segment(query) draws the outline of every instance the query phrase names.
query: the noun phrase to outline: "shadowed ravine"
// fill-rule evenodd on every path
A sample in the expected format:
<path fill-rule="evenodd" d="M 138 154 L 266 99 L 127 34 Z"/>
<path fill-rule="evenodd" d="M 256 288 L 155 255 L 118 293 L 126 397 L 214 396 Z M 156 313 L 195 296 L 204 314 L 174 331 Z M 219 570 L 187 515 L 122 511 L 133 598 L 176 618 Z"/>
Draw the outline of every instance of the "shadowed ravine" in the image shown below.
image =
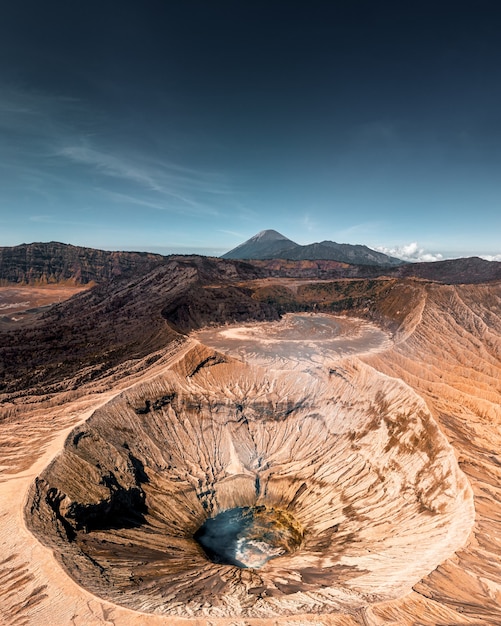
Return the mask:
<path fill-rule="evenodd" d="M 458 467 L 453 450 L 441 432 L 423 400 L 410 387 L 362 362 L 347 342 L 322 351 L 326 316 L 310 317 L 315 331 L 290 370 L 282 346 L 275 355 L 268 341 L 262 354 L 256 346 L 242 351 L 245 362 L 195 343 L 182 359 L 150 381 L 130 388 L 98 410 L 69 436 L 62 451 L 31 487 L 25 514 L 28 525 L 78 583 L 100 597 L 143 612 L 192 617 L 261 617 L 354 611 L 382 601 L 400 597 L 467 542 L 475 513 L 470 485 Z M 365 349 L 388 349 L 388 338 L 370 324 L 353 322 L 353 336 L 360 338 L 366 330 L 374 340 Z M 235 542 L 230 554 L 215 554 L 214 543 L 206 544 L 200 535 L 220 536 L 219 520 L 231 523 L 225 544 Z M 286 341 L 298 340 L 293 327 L 286 320 Z M 268 327 L 268 336 L 281 343 L 277 325 Z M 340 318 L 345 335 L 349 339 L 349 322 Z"/>

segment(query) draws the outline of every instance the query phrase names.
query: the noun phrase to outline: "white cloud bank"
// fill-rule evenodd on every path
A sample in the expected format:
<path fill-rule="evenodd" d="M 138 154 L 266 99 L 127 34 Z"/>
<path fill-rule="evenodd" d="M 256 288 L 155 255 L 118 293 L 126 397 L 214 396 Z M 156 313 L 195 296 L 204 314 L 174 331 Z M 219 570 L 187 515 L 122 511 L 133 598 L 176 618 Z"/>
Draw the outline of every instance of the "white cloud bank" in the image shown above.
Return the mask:
<path fill-rule="evenodd" d="M 393 247 L 378 246 L 375 249 L 388 255 L 399 258 L 406 261 L 413 262 L 429 262 L 442 260 L 444 258 L 442 254 L 426 252 L 423 248 L 419 247 L 418 242 L 411 242 L 411 243 Z"/>
<path fill-rule="evenodd" d="M 490 255 L 482 254 L 467 254 L 452 256 L 445 256 L 440 253 L 433 253 L 425 251 L 425 249 L 419 246 L 417 242 L 411 242 L 411 243 L 393 247 L 379 246 L 374 247 L 375 250 L 379 251 L 391 256 L 410 262 L 430 262 L 443 260 L 446 258 L 457 258 L 460 256 L 477 256 L 485 260 L 501 262 L 501 254 Z"/>

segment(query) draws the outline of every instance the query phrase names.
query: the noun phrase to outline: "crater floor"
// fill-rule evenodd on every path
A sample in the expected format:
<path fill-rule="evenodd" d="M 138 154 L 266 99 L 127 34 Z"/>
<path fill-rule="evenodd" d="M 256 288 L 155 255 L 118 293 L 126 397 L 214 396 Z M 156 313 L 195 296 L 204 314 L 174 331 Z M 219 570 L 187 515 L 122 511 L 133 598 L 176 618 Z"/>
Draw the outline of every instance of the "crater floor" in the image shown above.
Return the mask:
<path fill-rule="evenodd" d="M 354 355 L 383 350 L 391 345 L 389 335 L 375 325 L 361 319 L 322 314 L 300 313 L 288 313 L 278 322 L 253 323 L 207 328 L 191 334 L 195 339 L 226 354 L 256 365 L 273 366 L 274 368 L 287 369 L 303 368 L 312 364 L 324 365 L 330 360 L 350 355 Z"/>

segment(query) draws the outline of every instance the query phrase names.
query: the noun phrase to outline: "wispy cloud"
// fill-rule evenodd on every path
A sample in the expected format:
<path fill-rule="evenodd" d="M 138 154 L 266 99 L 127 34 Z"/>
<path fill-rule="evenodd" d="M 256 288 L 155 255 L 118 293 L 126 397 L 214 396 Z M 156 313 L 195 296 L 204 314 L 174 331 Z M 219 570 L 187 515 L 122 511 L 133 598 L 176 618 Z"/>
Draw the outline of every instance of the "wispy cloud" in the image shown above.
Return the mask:
<path fill-rule="evenodd" d="M 1 200 L 14 206 L 26 203 L 28 197 L 34 205 L 46 205 L 49 211 L 53 208 L 52 203 L 65 194 L 75 181 L 54 159 L 53 154 L 56 147 L 73 136 L 82 136 L 89 131 L 90 124 L 85 120 L 88 116 L 79 100 L 46 94 L 33 90 L 0 83 L 0 170 L 2 177 Z"/>
<path fill-rule="evenodd" d="M 384 223 L 372 220 L 370 221 L 362 222 L 340 230 L 337 230 L 335 234 L 336 241 L 340 243 L 360 243 L 367 239 L 368 236 L 373 236 L 375 232 L 378 232 L 383 224 Z"/>
<path fill-rule="evenodd" d="M 87 118 L 88 114 L 80 101 L 76 99 L 52 95 L 0 83 L 0 130 L 2 134 L 2 145 L 6 151 L 13 152 L 26 151 L 34 153 L 39 151 L 48 155 L 54 144 L 70 134 L 88 132 L 90 123 Z"/>
<path fill-rule="evenodd" d="M 48 203 L 59 203 L 61 199 L 76 194 L 81 198 L 94 191 L 93 204 L 105 204 L 109 199 L 151 209 L 196 216 L 218 216 L 231 211 L 247 216 L 248 211 L 241 207 L 240 195 L 225 173 L 214 170 L 190 167 L 169 158 L 168 150 L 156 154 L 121 135 L 115 135 L 113 123 L 81 101 L 42 93 L 0 83 L 0 168 L 6 181 L 10 181 L 11 193 L 15 194 L 22 184 L 22 191 L 45 196 Z M 88 185 L 90 179 L 94 184 Z"/>
<path fill-rule="evenodd" d="M 162 191 L 161 187 L 157 184 L 153 178 L 136 166 L 121 159 L 111 154 L 107 154 L 85 146 L 68 146 L 61 149 L 56 155 L 66 157 L 72 161 L 81 164 L 93 166 L 104 174 L 136 182 L 154 191 Z"/>
<path fill-rule="evenodd" d="M 130 204 L 136 206 L 149 208 L 157 210 L 165 210 L 166 207 L 165 203 L 147 200 L 140 198 L 136 195 L 129 195 L 124 193 L 112 191 L 102 188 L 95 188 L 96 193 L 103 196 L 113 202 Z"/>
<path fill-rule="evenodd" d="M 419 246 L 417 242 L 412 242 L 410 243 L 392 247 L 376 246 L 375 249 L 388 255 L 402 259 L 411 262 L 429 262 L 442 260 L 445 257 L 440 253 L 433 253 L 425 251 L 425 249 Z"/>
<path fill-rule="evenodd" d="M 208 197 L 214 200 L 223 195 L 226 203 L 233 192 L 229 185 L 225 183 L 224 177 L 216 173 L 193 170 L 165 160 L 147 159 L 141 155 L 119 156 L 110 151 L 106 151 L 87 145 L 72 145 L 61 148 L 56 155 L 65 158 L 74 163 L 92 168 L 104 176 L 120 180 L 137 186 L 136 193 L 132 192 L 127 194 L 108 190 L 108 194 L 118 200 L 157 209 L 188 212 L 194 214 L 219 215 L 220 211 L 205 199 Z M 145 193 L 150 195 L 145 197 Z"/>
<path fill-rule="evenodd" d="M 242 233 L 229 230 L 221 229 L 217 232 L 225 233 L 223 234 L 228 234 L 235 237 L 242 239 L 246 237 L 246 235 L 242 234 Z"/>

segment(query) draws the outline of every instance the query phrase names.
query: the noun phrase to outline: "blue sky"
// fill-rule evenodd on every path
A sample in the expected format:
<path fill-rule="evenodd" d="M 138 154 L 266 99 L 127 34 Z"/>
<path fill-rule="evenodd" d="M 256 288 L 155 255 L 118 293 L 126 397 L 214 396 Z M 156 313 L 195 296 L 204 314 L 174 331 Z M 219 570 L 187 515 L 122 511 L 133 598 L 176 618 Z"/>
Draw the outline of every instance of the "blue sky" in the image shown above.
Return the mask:
<path fill-rule="evenodd" d="M 0 246 L 51 240 L 100 248 L 211 254 L 220 255 L 263 229 L 273 228 L 301 244 L 328 239 L 342 243 L 361 243 L 410 259 L 480 255 L 494 258 L 501 254 L 501 7 L 497 1 L 411 3 L 360 1 L 264 2 L 127 0 L 77 3 L 27 0 L 4 7 L 0 28 Z"/>

